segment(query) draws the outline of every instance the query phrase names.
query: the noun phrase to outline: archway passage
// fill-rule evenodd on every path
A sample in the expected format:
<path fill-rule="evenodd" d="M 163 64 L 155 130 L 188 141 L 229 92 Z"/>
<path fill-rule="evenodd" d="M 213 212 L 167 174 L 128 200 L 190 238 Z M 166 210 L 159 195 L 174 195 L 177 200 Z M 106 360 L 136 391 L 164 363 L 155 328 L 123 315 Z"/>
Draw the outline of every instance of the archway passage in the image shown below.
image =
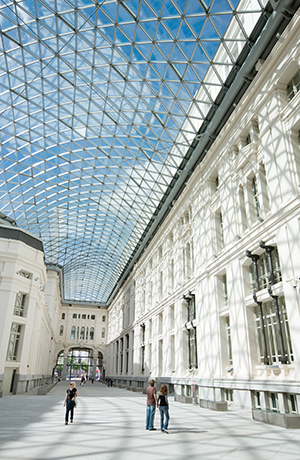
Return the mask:
<path fill-rule="evenodd" d="M 81 379 L 84 375 L 86 379 L 95 380 L 100 380 L 104 378 L 103 370 L 103 355 L 100 351 L 96 351 L 87 347 L 79 348 L 81 347 L 75 347 L 69 349 L 67 354 L 62 351 L 58 354 L 56 367 L 55 368 L 55 375 L 60 379 Z"/>

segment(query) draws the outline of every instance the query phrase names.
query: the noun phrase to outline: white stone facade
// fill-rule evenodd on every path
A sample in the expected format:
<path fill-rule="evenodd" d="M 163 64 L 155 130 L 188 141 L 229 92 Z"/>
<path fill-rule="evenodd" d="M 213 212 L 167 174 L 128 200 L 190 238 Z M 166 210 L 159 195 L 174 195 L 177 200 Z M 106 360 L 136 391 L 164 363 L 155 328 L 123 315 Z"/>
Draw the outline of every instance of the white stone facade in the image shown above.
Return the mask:
<path fill-rule="evenodd" d="M 300 92 L 295 89 L 293 98 L 287 96 L 287 84 L 299 73 L 300 63 L 299 11 L 265 62 L 261 62 L 258 73 L 203 161 L 194 172 L 182 193 L 109 308 L 108 374 L 118 383 L 130 387 L 143 387 L 150 376 L 169 385 L 170 389 L 187 400 L 195 392 L 198 399 L 232 401 L 239 407 L 258 408 L 284 412 L 294 412 L 300 410 L 300 315 L 299 309 L 300 265 L 299 215 L 300 207 L 300 134 Z M 256 290 L 253 256 L 259 256 L 259 288 Z M 268 251 L 272 254 L 274 280 L 271 279 Z M 263 352 L 262 336 L 267 344 Z M 261 241 L 266 244 L 267 250 L 260 246 Z M 279 329 L 276 313 L 281 318 Z"/>
<path fill-rule="evenodd" d="M 23 393 L 49 381 L 51 374 L 54 347 L 51 338 L 53 334 L 52 320 L 46 305 L 43 289 L 47 279 L 41 242 L 36 238 L 32 240 L 40 245 L 42 249 L 37 249 L 18 239 L 0 238 L 0 310 L 1 314 L 0 331 L 0 394 Z M 19 229 L 6 227 L 7 231 L 18 232 Z M 2 229 L 6 228 L 1 225 Z"/>
<path fill-rule="evenodd" d="M 0 396 L 12 394 L 26 393 L 51 383 L 53 379 L 53 372 L 60 354 L 64 353 L 65 361 L 63 377 L 67 377 L 66 372 L 67 358 L 72 349 L 88 351 L 93 361 L 91 365 L 95 374 L 96 367 L 100 362 L 102 371 L 106 364 L 105 357 L 105 347 L 108 331 L 108 317 L 107 310 L 94 305 L 71 305 L 61 303 L 59 270 L 47 270 L 44 261 L 42 241 L 17 227 L 0 223 L 2 231 L 0 238 L 0 312 L 1 316 L 0 329 Z M 72 326 L 75 330 L 75 336 L 71 338 Z"/>

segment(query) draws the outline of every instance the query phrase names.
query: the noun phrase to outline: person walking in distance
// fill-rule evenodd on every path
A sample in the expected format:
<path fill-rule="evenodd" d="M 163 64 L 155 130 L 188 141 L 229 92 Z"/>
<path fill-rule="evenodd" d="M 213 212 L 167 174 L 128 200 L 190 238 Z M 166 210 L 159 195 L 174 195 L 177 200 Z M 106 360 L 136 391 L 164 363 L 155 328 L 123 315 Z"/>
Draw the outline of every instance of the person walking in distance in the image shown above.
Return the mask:
<path fill-rule="evenodd" d="M 66 406 L 65 423 L 66 426 L 68 424 L 69 414 L 70 411 L 70 422 L 73 423 L 74 410 L 75 404 L 75 400 L 77 396 L 77 390 L 74 382 L 70 382 L 70 386 L 68 390 L 67 389 L 66 394 L 64 402 L 64 406 Z"/>
<path fill-rule="evenodd" d="M 156 393 L 156 389 L 154 386 L 155 382 L 152 378 L 149 383 L 149 385 L 146 391 L 147 397 L 147 401 L 146 422 L 146 430 L 152 431 L 156 430 L 154 427 L 154 419 L 156 406 L 157 398 Z"/>
<path fill-rule="evenodd" d="M 157 407 L 159 408 L 161 419 L 161 431 L 166 433 L 168 434 L 169 413 L 169 408 L 168 399 L 167 395 L 168 391 L 167 385 L 163 384 L 160 389 L 160 393 L 157 400 Z M 165 422 L 164 420 L 165 417 Z"/>

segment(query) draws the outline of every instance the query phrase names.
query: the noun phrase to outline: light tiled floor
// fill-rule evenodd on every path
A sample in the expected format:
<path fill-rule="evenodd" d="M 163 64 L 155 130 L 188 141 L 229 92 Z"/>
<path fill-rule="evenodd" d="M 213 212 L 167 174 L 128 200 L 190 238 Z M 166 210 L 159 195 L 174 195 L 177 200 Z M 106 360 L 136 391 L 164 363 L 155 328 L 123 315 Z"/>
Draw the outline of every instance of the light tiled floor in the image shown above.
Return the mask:
<path fill-rule="evenodd" d="M 108 388 L 96 382 L 92 385 L 89 381 L 84 388 L 78 386 L 78 405 L 76 409 L 73 425 L 65 426 L 63 401 L 68 382 L 61 382 L 46 396 L 25 395 L 4 397 L 0 400 L 0 460 L 24 459 L 33 460 L 58 460 L 62 459 L 79 460 L 177 460 L 185 459 L 196 460 L 300 460 L 300 430 L 288 430 L 252 421 L 249 411 L 232 409 L 227 412 L 215 412 L 195 406 L 176 403 L 170 398 L 170 418 L 169 435 L 159 432 L 159 412 L 156 412 L 155 425 L 158 430 L 151 432 L 145 430 L 145 395 L 115 388 Z"/>

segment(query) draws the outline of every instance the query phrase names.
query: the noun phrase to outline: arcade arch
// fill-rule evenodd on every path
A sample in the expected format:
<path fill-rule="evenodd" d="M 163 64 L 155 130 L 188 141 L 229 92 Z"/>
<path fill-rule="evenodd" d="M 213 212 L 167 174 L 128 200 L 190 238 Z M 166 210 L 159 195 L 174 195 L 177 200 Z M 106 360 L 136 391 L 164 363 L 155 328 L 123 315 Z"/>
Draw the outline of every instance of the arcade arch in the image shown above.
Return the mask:
<path fill-rule="evenodd" d="M 87 347 L 80 347 L 75 347 L 67 348 L 58 352 L 56 364 L 54 372 L 60 379 L 78 379 L 84 374 L 88 380 L 94 378 L 98 380 L 105 378 L 105 371 L 103 366 L 104 362 L 104 357 L 102 351 Z"/>

